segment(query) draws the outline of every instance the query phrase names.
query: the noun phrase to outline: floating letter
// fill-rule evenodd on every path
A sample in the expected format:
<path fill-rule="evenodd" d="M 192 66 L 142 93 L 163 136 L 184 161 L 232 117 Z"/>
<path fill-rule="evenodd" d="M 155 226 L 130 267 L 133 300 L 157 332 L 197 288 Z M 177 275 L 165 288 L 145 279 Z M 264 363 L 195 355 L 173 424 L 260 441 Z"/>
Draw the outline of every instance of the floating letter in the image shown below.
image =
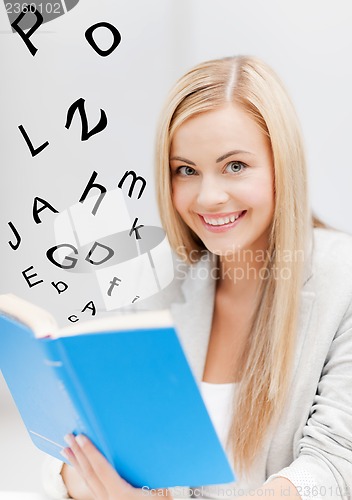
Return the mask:
<path fill-rule="evenodd" d="M 46 255 L 49 261 L 53 264 L 60 268 L 65 269 L 70 269 L 74 268 L 77 263 L 77 259 L 72 257 L 66 256 L 65 255 L 65 259 L 71 262 L 71 264 L 64 265 L 63 263 L 61 264 L 57 261 L 54 259 L 53 255 L 56 250 L 63 247 L 67 247 L 73 250 L 74 254 L 78 254 L 78 253 L 77 249 L 73 246 L 69 244 L 60 244 L 49 249 L 46 253 Z"/>
<path fill-rule="evenodd" d="M 86 30 L 85 35 L 88 42 L 92 47 L 100 56 L 105 57 L 109 55 L 116 49 L 119 44 L 121 40 L 121 36 L 118 30 L 114 26 L 109 23 L 105 22 L 101 22 L 92 26 Z M 112 46 L 107 50 L 103 50 L 99 48 L 95 41 L 93 37 L 93 32 L 100 27 L 104 27 L 110 30 L 113 36 L 114 40 Z"/>
<path fill-rule="evenodd" d="M 129 236 L 131 236 L 135 230 L 136 234 L 136 239 L 141 239 L 141 235 L 140 237 L 138 230 L 139 229 L 145 226 L 144 225 L 140 225 L 136 227 L 135 225 L 137 224 L 138 218 L 135 218 L 132 228 L 129 233 Z"/>
<path fill-rule="evenodd" d="M 18 232 L 12 223 L 11 220 L 8 224 L 13 232 L 17 240 L 16 243 L 12 243 L 11 241 L 8 242 L 11 247 L 13 250 L 17 250 L 18 249 L 21 242 L 21 238 Z"/>
<path fill-rule="evenodd" d="M 64 282 L 62 281 L 58 281 L 56 284 L 53 280 L 51 283 L 57 291 L 60 294 L 64 292 L 68 289 L 68 285 Z M 64 288 L 60 288 L 60 285 L 64 286 L 62 287 Z"/>
<path fill-rule="evenodd" d="M 33 217 L 34 221 L 38 224 L 42 222 L 40 219 L 38 214 L 42 211 L 48 208 L 54 213 L 59 213 L 55 208 L 50 205 L 47 201 L 38 197 L 35 197 L 33 205 Z M 39 210 L 38 208 L 38 201 L 42 203 L 43 205 Z"/>
<path fill-rule="evenodd" d="M 34 283 L 29 280 L 34 277 L 39 276 L 35 273 L 31 274 L 32 275 L 27 275 L 28 272 L 34 269 L 33 265 L 32 267 L 31 265 L 30 267 L 23 271 L 22 274 L 24 277 L 29 287 L 31 288 L 43 282 L 43 280 L 41 280 L 34 282 Z"/>
<path fill-rule="evenodd" d="M 96 313 L 96 309 L 94 304 L 93 301 L 89 301 L 91 302 L 88 302 L 82 310 L 81 312 L 83 312 L 87 309 L 91 310 L 92 311 L 92 315 L 93 317 Z"/>
<path fill-rule="evenodd" d="M 96 242 L 95 241 L 91 249 L 85 259 L 88 262 L 93 265 L 100 265 L 107 261 L 108 260 L 114 255 L 114 251 L 109 247 L 100 243 Z M 97 247 L 103 248 L 103 249 L 107 250 L 107 254 L 104 258 L 99 261 L 95 261 L 90 258 L 94 252 Z"/>
<path fill-rule="evenodd" d="M 124 175 L 120 181 L 118 185 L 119 188 L 122 188 L 123 184 L 127 177 L 131 175 L 133 178 L 128 194 L 128 195 L 131 199 L 135 185 L 138 180 L 142 182 L 142 186 L 139 193 L 138 198 L 138 200 L 141 196 L 146 186 L 146 181 L 143 177 L 137 176 L 135 172 L 133 171 L 126 171 Z"/>
<path fill-rule="evenodd" d="M 82 123 L 82 129 L 81 140 L 84 141 L 88 140 L 90 137 L 102 131 L 106 128 L 107 124 L 107 118 L 106 114 L 104 110 L 100 109 L 101 115 L 99 123 L 90 131 L 88 131 L 88 125 L 87 116 L 85 110 L 85 100 L 82 98 L 80 98 L 70 106 L 67 114 L 67 118 L 65 127 L 68 129 L 70 128 L 74 114 L 78 108 Z"/>
<path fill-rule="evenodd" d="M 27 11 L 23 8 L 21 13 L 19 15 L 11 25 L 12 27 L 20 36 L 33 56 L 35 55 L 38 49 L 34 46 L 30 40 L 30 38 L 34 32 L 38 29 L 43 22 L 43 17 L 41 13 L 37 10 L 32 11 L 31 9 L 27 9 Z M 35 23 L 30 30 L 26 33 L 18 26 L 20 22 L 25 15 L 30 15 L 34 13 L 37 19 Z"/>
<path fill-rule="evenodd" d="M 49 144 L 49 142 L 47 141 L 37 148 L 34 148 L 31 142 L 29 137 L 26 132 L 23 126 L 21 125 L 19 125 L 19 129 L 26 142 L 28 147 L 29 147 L 32 157 L 36 156 L 38 154 L 46 148 Z"/>
<path fill-rule="evenodd" d="M 92 211 L 92 214 L 95 215 L 98 209 L 100 204 L 104 197 L 107 191 L 105 187 L 99 184 L 94 184 L 94 180 L 95 180 L 97 176 L 97 172 L 93 171 L 93 173 L 79 201 L 81 204 L 85 200 L 89 192 L 92 188 L 97 188 L 99 189 L 101 193 Z"/>

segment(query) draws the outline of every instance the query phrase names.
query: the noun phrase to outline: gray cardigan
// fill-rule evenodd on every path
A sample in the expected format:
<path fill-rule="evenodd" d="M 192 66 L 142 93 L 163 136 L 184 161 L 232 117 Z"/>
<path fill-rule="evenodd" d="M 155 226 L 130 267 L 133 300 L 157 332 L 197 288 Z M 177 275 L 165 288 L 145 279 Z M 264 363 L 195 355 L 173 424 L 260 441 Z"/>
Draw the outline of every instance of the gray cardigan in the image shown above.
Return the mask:
<path fill-rule="evenodd" d="M 257 488 L 276 476 L 286 476 L 297 488 L 302 498 L 352 500 L 352 262 L 352 236 L 332 230 L 314 229 L 309 257 L 306 261 L 304 279 L 302 288 L 297 341 L 291 392 L 280 420 L 269 429 L 263 449 L 252 468 L 248 477 L 250 487 Z M 215 281 L 210 274 L 215 264 L 200 262 L 191 266 L 177 265 L 177 277 L 171 287 L 155 299 L 141 303 L 144 308 L 170 307 L 183 346 L 198 383 L 202 380 L 211 326 L 215 287 Z M 182 496 L 179 489 L 170 488 L 175 497 L 191 497 L 192 490 L 182 487 Z"/>
<path fill-rule="evenodd" d="M 352 268 L 352 236 L 337 231 L 322 229 L 314 229 L 310 255 L 306 262 L 301 297 L 297 342 L 291 391 L 282 416 L 275 426 L 270 427 L 263 451 L 257 459 L 248 478 L 250 486 L 257 489 L 266 481 L 278 476 L 288 477 L 295 485 L 303 498 L 326 498 L 352 500 Z M 202 380 L 211 325 L 215 286 L 215 282 L 211 277 L 211 265 L 201 262 L 192 266 L 181 285 L 179 301 L 170 306 L 181 340 L 198 383 Z"/>

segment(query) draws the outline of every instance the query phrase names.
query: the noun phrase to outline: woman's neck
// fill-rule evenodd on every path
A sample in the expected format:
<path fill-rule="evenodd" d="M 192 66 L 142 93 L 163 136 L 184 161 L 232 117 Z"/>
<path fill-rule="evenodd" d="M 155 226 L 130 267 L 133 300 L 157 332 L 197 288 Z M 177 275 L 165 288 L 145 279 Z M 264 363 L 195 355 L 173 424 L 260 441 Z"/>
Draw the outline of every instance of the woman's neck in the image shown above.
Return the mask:
<path fill-rule="evenodd" d="M 266 263 L 268 256 L 268 252 L 267 247 L 248 250 L 241 250 L 230 255 L 219 256 L 219 271 L 217 289 L 222 291 L 225 295 L 229 294 L 233 298 L 246 300 L 254 297 L 263 280 L 268 279 L 266 267 Z"/>

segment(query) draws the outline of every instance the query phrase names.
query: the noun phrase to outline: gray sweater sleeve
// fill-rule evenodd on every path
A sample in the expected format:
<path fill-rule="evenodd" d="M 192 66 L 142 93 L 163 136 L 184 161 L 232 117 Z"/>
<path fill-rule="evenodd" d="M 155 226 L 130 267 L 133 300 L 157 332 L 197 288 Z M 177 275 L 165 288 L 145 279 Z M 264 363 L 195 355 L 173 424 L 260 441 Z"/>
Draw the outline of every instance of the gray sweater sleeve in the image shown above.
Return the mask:
<path fill-rule="evenodd" d="M 303 500 L 310 499 L 320 500 L 333 499 L 352 500 L 352 317 L 350 307 L 332 341 L 322 372 L 321 376 L 307 422 L 304 428 L 295 453 L 296 458 L 291 465 L 270 476 L 266 482 L 279 476 L 288 478 L 296 487 Z"/>

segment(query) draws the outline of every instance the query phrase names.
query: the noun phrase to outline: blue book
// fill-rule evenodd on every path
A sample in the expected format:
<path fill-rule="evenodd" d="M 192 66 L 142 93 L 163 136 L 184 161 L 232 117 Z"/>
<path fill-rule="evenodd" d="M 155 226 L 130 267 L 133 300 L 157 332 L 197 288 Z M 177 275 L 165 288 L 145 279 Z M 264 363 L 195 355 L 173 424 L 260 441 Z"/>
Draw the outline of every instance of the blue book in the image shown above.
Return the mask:
<path fill-rule="evenodd" d="M 207 411 L 195 379 L 182 348 L 169 311 L 140 312 L 89 321 L 59 329 L 48 312 L 13 295 L 0 295 L 0 368 L 32 440 L 39 449 L 61 460 L 60 450 L 67 446 L 62 437 L 69 433 L 86 434 L 123 478 L 135 487 L 164 488 L 175 486 L 208 485 L 231 482 L 236 479 Z"/>

